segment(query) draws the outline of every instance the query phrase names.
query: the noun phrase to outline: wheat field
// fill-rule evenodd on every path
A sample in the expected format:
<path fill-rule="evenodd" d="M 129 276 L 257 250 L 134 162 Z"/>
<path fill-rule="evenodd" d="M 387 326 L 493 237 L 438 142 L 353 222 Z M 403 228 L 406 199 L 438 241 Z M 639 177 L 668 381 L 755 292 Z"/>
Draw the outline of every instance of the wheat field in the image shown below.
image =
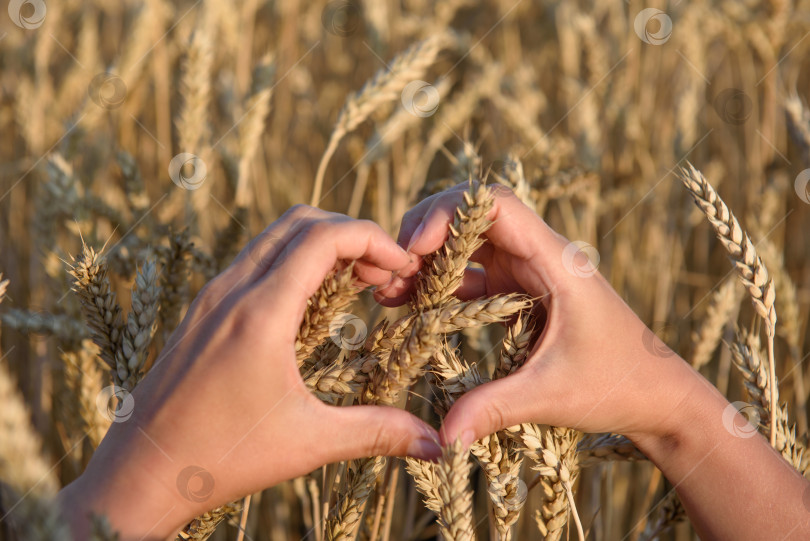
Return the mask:
<path fill-rule="evenodd" d="M 333 405 L 382 404 L 406 408 L 436 427 L 455 399 L 482 382 L 508 376 L 522 365 L 538 331 L 530 307 L 538 300 L 512 294 L 465 302 L 452 297 L 472 254 L 485 240 L 490 184 L 505 184 L 584 254 L 652 331 L 638 340 L 664 356 L 671 347 L 733 401 L 796 469 L 807 475 L 810 276 L 810 1 L 701 1 L 683 2 L 503 0 L 275 2 L 11 0 L 0 26 L 0 539 L 67 539 L 51 499 L 80 474 L 110 425 L 127 415 L 129 393 L 149 369 L 196 294 L 242 250 L 259 255 L 249 241 L 292 205 L 303 203 L 377 222 L 395 238 L 403 215 L 424 197 L 461 182 L 470 184 L 444 244 L 420 273 L 414 298 L 404 308 L 384 308 L 353 282 L 351 263 L 334 270 L 310 302 L 295 345 L 302 378 L 317 397 Z M 179 539 L 313 540 L 684 540 L 697 538 L 671 485 L 624 436 L 527 423 L 499 431 L 465 449 L 450 445 L 437 463 L 375 457 L 335 464 L 216 509 L 187 525 Z M 115 533 L 100 520 L 94 538 L 114 539 Z"/>

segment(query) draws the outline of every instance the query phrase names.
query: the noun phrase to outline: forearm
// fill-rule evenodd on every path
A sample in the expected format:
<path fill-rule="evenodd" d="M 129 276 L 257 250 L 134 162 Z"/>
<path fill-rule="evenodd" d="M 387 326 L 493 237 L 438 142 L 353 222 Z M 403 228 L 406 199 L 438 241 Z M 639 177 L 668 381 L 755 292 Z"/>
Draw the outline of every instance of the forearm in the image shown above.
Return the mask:
<path fill-rule="evenodd" d="M 770 446 L 765 438 L 758 434 L 746 433 L 742 417 L 736 417 L 737 431 L 729 422 L 733 406 L 712 386 L 684 364 L 682 384 L 690 386 L 684 397 L 671 411 L 656 434 L 641 435 L 632 437 L 643 452 L 656 464 L 675 487 L 697 532 L 703 540 L 716 539 L 807 539 L 810 535 L 810 484 Z"/>

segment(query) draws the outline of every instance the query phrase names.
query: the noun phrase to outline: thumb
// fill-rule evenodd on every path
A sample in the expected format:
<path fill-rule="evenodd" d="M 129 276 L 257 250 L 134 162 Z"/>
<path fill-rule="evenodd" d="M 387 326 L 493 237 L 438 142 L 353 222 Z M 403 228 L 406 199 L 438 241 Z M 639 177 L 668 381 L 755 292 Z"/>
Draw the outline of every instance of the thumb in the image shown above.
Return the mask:
<path fill-rule="evenodd" d="M 469 391 L 455 402 L 446 416 L 440 431 L 441 441 L 446 445 L 460 439 L 463 445 L 468 446 L 475 441 L 509 426 L 531 421 L 536 415 L 536 399 L 530 393 L 521 377 L 513 375 L 505 378 L 486 383 Z"/>
<path fill-rule="evenodd" d="M 441 455 L 438 432 L 426 423 L 404 410 L 386 406 L 361 406 L 339 407 L 328 406 L 328 415 L 322 417 L 325 435 L 324 441 L 329 441 L 330 448 L 327 452 L 330 462 L 373 456 L 410 456 L 432 461 Z"/>

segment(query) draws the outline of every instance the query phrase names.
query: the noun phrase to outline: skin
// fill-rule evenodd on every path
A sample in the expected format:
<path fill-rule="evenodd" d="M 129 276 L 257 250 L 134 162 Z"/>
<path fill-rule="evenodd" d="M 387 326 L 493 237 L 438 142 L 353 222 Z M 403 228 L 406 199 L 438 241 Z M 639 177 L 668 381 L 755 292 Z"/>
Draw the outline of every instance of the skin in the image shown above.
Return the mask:
<path fill-rule="evenodd" d="M 135 408 L 131 419 L 113 425 L 82 476 L 60 493 L 62 504 L 79 538 L 85 538 L 88 512 L 104 512 L 124 539 L 161 539 L 169 537 L 189 519 L 217 505 L 311 471 L 322 464 L 360 456 L 409 454 L 429 459 L 437 456 L 436 432 L 405 411 L 380 407 L 333 408 L 318 401 L 304 387 L 294 362 L 294 338 L 308 299 L 338 259 L 360 259 L 355 268 L 361 281 L 379 286 L 375 294 L 382 304 L 397 305 L 408 299 L 422 257 L 441 246 L 465 185 L 424 200 L 404 217 L 398 242 L 410 252 L 409 256 L 375 225 L 306 207 L 294 207 L 254 241 L 270 249 L 257 266 L 248 248 L 200 294 L 151 371 L 134 392 Z M 510 377 L 480 386 L 457 401 L 443 422 L 440 440 L 470 442 L 507 426 L 527 422 L 573 427 L 586 432 L 615 432 L 629 436 L 675 486 L 701 539 L 810 539 L 810 485 L 772 449 L 762 436 L 747 434 L 745 422 L 718 391 L 662 343 L 648 344 L 656 339 L 598 272 L 591 273 L 583 257 L 565 260 L 567 242 L 507 190 L 493 189 L 496 197 L 488 241 L 473 257 L 484 269 L 469 270 L 457 294 L 464 299 L 505 292 L 523 292 L 542 299 L 544 328 L 526 364 Z M 188 466 L 204 467 L 214 485 L 199 502 L 184 497 L 177 480 Z"/>
<path fill-rule="evenodd" d="M 392 272 L 409 264 L 409 255 L 375 224 L 302 206 L 292 208 L 253 241 L 236 259 L 232 265 L 203 289 L 146 377 L 133 391 L 134 407 L 131 419 L 113 424 L 82 476 L 60 493 L 61 504 L 77 539 L 86 539 L 89 512 L 104 513 L 123 539 L 173 539 L 176 531 L 194 517 L 219 505 L 314 470 L 326 463 L 374 455 L 409 455 L 430 459 L 440 454 L 436 430 L 401 409 L 371 406 L 341 408 L 324 405 L 307 390 L 298 372 L 293 344 L 308 301 L 338 260 L 358 260 L 354 271 L 365 284 L 380 285 L 390 280 Z"/>
<path fill-rule="evenodd" d="M 525 422 L 571 427 L 587 432 L 617 432 L 629 437 L 675 486 L 701 539 L 810 539 L 810 484 L 772 449 L 765 438 L 750 431 L 750 426 L 715 388 L 652 334 L 599 273 L 589 266 L 584 255 L 566 259 L 568 242 L 507 190 L 495 188 L 495 204 L 490 217 L 495 223 L 487 233 L 488 241 L 473 258 L 484 270 L 468 270 L 458 295 L 467 298 L 509 292 L 521 292 L 542 298 L 546 324 L 525 365 L 512 376 L 477 387 L 457 401 L 444 420 L 441 434 L 443 443 L 459 438 L 466 444 L 502 428 Z M 404 217 L 398 242 L 421 257 L 439 248 L 466 185 L 461 185 L 422 201 Z M 390 285 L 377 291 L 378 301 L 394 306 L 406 299 L 421 261 L 419 256 Z M 581 272 L 569 272 L 575 264 Z"/>

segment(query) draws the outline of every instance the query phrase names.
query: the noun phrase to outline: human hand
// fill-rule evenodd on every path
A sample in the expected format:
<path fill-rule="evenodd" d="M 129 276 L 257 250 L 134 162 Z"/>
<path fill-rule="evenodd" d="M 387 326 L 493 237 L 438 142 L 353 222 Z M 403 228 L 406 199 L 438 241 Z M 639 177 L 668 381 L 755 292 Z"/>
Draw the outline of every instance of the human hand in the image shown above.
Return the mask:
<path fill-rule="evenodd" d="M 471 258 L 484 269 L 469 269 L 456 295 L 466 298 L 510 292 L 526 293 L 542 299 L 544 328 L 525 365 L 512 376 L 476 388 L 459 399 L 443 421 L 442 440 L 451 442 L 459 435 L 466 444 L 503 428 L 527 421 L 575 428 L 588 432 L 619 432 L 635 440 L 667 430 L 668 421 L 695 386 L 705 384 L 685 363 L 654 336 L 577 249 L 502 186 L 492 186 L 496 201 L 489 217 L 495 222 L 486 234 L 489 241 Z M 426 199 L 404 216 L 398 242 L 419 257 L 437 250 L 446 238 L 448 224 L 467 187 L 465 183 Z M 418 260 L 398 273 L 399 277 L 376 294 L 380 302 L 391 305 L 400 304 L 408 298 L 414 275 L 420 265 Z M 643 342 L 657 340 L 655 347 L 645 348 Z"/>
<path fill-rule="evenodd" d="M 296 366 L 294 343 L 308 300 L 338 260 L 357 260 L 353 270 L 363 284 L 380 285 L 389 281 L 392 272 L 409 264 L 409 257 L 378 225 L 299 205 L 288 211 L 247 246 L 229 268 L 204 287 L 142 382 L 133 390 L 134 409 L 130 418 L 113 424 L 82 476 L 60 493 L 61 504 L 73 521 L 77 538 L 85 538 L 88 512 L 104 513 L 123 539 L 166 538 L 192 518 L 223 503 L 307 473 L 326 463 L 374 455 L 407 455 L 431 459 L 439 454 L 435 430 L 403 410 L 377 406 L 333 407 L 320 402 L 306 389 Z"/>

